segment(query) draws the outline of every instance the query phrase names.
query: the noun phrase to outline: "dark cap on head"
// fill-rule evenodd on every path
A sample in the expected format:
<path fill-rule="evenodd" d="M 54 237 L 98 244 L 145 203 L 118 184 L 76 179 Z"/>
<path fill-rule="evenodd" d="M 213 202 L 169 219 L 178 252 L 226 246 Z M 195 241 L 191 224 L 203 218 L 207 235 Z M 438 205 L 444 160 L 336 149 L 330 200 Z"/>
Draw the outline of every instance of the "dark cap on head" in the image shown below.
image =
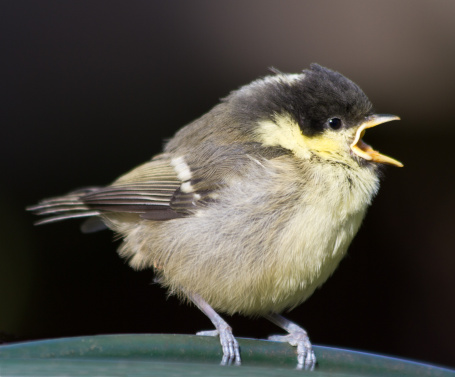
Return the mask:
<path fill-rule="evenodd" d="M 372 104 L 358 85 L 339 73 L 313 63 L 298 79 L 290 75 L 288 79 L 278 73 L 275 80 L 269 80 L 265 79 L 261 82 L 256 82 L 233 93 L 226 98 L 231 104 L 236 115 L 246 120 L 271 119 L 276 115 L 286 113 L 293 117 L 300 126 L 304 134 L 309 136 L 323 133 L 327 120 L 333 117 L 341 118 L 345 127 L 354 126 L 361 122 L 365 117 L 373 113 Z"/>
<path fill-rule="evenodd" d="M 301 107 L 297 113 L 301 118 L 300 123 L 304 131 L 308 127 L 308 133 L 321 131 L 324 124 L 329 118 L 334 117 L 342 118 L 347 126 L 353 126 L 364 120 L 365 117 L 372 114 L 373 108 L 371 103 L 368 98 L 358 85 L 339 73 L 323 67 L 317 64 L 312 64 L 309 70 L 302 71 L 306 74 L 301 86 L 300 84 L 294 88 L 295 92 L 295 98 L 300 100 Z"/>

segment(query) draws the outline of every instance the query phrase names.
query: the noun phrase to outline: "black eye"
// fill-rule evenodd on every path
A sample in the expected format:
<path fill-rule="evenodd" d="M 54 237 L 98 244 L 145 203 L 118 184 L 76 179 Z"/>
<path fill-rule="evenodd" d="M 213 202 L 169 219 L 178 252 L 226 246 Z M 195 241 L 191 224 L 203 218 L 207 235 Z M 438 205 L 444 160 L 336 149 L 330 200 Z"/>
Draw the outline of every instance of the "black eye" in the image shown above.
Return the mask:
<path fill-rule="evenodd" d="M 330 118 L 328 122 L 329 126 L 333 129 L 336 130 L 342 127 L 342 123 L 341 119 L 337 118 Z"/>

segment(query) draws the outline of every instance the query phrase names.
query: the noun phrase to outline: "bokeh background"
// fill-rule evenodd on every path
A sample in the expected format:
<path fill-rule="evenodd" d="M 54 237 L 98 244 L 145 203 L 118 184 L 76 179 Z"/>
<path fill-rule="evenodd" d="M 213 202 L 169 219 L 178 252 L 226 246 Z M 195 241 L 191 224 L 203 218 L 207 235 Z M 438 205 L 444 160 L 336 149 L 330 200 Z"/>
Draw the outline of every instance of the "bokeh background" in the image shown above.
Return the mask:
<path fill-rule="evenodd" d="M 381 151 L 403 161 L 405 168 L 388 168 L 382 188 L 347 256 L 333 277 L 305 303 L 287 316 L 307 328 L 313 343 L 357 349 L 455 367 L 455 197 L 454 192 L 455 22 L 455 2 L 446 0 L 418 0 L 276 1 L 250 0 L 217 2 L 203 1 L 35 1 L 9 0 L 0 2 L 0 122 L 0 339 L 8 341 L 110 333 L 192 333 L 212 325 L 196 308 L 181 304 L 152 282 L 152 271 L 134 272 L 114 252 L 119 244 L 108 231 L 87 235 L 79 234 L 79 220 L 34 228 L 34 219 L 24 208 L 42 198 L 62 194 L 79 187 L 105 184 L 159 152 L 164 138 L 170 138 L 176 130 L 204 113 L 232 90 L 268 73 L 271 65 L 285 72 L 298 72 L 314 61 L 339 71 L 360 84 L 380 112 L 400 115 L 403 119 L 368 132 L 366 140 Z M 252 320 L 236 316 L 227 319 L 237 336 L 263 337 L 280 331 L 263 319 Z"/>

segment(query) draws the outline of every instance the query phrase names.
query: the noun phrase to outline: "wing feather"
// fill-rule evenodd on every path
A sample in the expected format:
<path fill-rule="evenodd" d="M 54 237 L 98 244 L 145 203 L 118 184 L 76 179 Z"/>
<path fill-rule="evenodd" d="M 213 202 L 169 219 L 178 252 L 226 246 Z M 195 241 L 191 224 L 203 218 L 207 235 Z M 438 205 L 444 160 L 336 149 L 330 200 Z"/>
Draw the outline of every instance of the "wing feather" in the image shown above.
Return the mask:
<path fill-rule="evenodd" d="M 119 212 L 147 214 L 144 218 L 159 220 L 181 217 L 182 215 L 171 208 L 170 203 L 175 193 L 179 188 L 182 182 L 178 177 L 171 164 L 169 159 L 159 155 L 155 159 L 136 168 L 116 180 L 112 185 L 104 187 L 95 187 L 78 190 L 61 197 L 47 199 L 34 206 L 27 208 L 39 215 L 51 216 L 37 222 L 40 224 L 73 218 L 101 215 L 110 212 Z"/>

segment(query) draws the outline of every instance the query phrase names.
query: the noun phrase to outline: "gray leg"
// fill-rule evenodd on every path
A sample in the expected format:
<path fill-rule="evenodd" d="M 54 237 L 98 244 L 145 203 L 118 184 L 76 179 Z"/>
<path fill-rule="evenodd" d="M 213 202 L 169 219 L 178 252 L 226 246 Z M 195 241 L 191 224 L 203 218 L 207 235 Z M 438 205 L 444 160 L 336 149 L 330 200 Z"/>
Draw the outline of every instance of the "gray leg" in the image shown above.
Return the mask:
<path fill-rule="evenodd" d="M 222 346 L 223 354 L 221 365 L 229 365 L 233 363 L 236 365 L 240 365 L 241 361 L 238 342 L 233 336 L 232 329 L 215 311 L 210 305 L 197 294 L 188 294 L 188 296 L 193 302 L 211 321 L 217 330 L 211 331 L 206 331 L 198 332 L 197 335 L 212 336 L 219 335 L 221 346 Z"/>
<path fill-rule="evenodd" d="M 272 313 L 264 317 L 267 319 L 289 333 L 289 335 L 278 335 L 270 336 L 269 340 L 284 342 L 288 342 L 291 346 L 297 346 L 297 362 L 298 360 L 297 369 L 314 370 L 316 363 L 316 359 L 308 336 L 305 330 L 294 323 L 288 320 L 280 315 L 275 313 Z"/>

